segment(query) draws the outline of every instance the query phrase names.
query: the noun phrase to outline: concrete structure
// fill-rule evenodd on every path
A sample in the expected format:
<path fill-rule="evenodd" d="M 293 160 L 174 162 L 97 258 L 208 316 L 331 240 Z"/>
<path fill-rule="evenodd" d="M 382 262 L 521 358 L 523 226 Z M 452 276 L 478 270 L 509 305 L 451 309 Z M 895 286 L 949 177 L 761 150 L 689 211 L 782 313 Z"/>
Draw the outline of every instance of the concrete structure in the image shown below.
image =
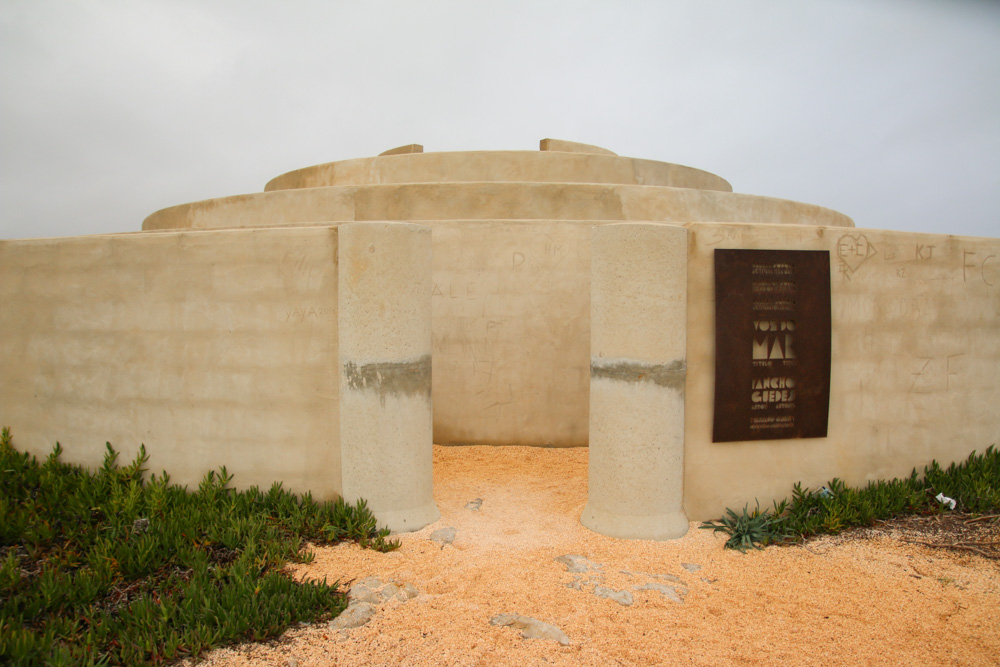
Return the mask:
<path fill-rule="evenodd" d="M 740 507 L 757 497 L 763 504 L 788 495 L 795 480 L 815 488 L 836 476 L 856 486 L 872 480 L 904 476 L 935 459 L 942 463 L 959 460 L 1000 441 L 1000 277 L 1000 240 L 863 229 L 787 228 L 770 225 L 715 225 L 689 224 L 686 414 L 685 419 L 685 511 L 696 520 L 721 515 L 721 507 Z M 832 359 L 829 430 L 826 438 L 712 444 L 712 401 L 714 381 L 714 299 L 712 254 L 715 248 L 756 248 L 829 250 L 831 258 Z"/>
<path fill-rule="evenodd" d="M 591 403 L 588 501 L 581 518 L 584 525 L 603 534 L 624 538 L 665 539 L 685 534 L 689 522 L 683 511 L 684 429 L 684 398 L 686 369 L 687 235 L 682 227 L 645 224 L 615 224 L 594 228 L 591 319 L 592 325 L 590 384 Z"/>
<path fill-rule="evenodd" d="M 366 498 L 394 529 L 413 529 L 434 519 L 429 443 L 442 444 L 592 445 L 591 493 L 583 521 L 600 532 L 627 537 L 668 538 L 683 532 L 685 517 L 705 520 L 752 499 L 785 496 L 795 480 L 817 485 L 836 475 L 851 483 L 907 473 L 913 465 L 954 460 L 997 441 L 1000 419 L 994 412 L 1000 366 L 1000 245 L 998 241 L 857 230 L 847 216 L 817 206 L 734 193 L 724 179 L 697 169 L 618 156 L 598 147 L 544 139 L 540 151 L 429 153 L 413 144 L 369 158 L 319 165 L 277 176 L 259 193 L 186 204 L 150 214 L 141 233 L 57 240 L 0 242 L 0 345 L 5 371 L 0 381 L 0 422 L 12 426 L 19 444 L 42 454 L 58 439 L 81 461 L 96 462 L 107 438 L 128 453 L 144 441 L 153 463 L 187 482 L 218 465 L 237 466 L 237 484 L 284 482 L 293 489 Z M 711 443 L 714 354 L 713 248 L 828 249 L 834 266 L 831 408 L 829 436 L 821 439 Z"/>
<path fill-rule="evenodd" d="M 430 229 L 396 223 L 360 223 L 340 226 L 338 334 L 339 344 L 342 493 L 347 499 L 366 498 L 376 517 L 395 530 L 410 530 L 425 526 L 440 517 L 432 494 L 432 445 L 430 276 L 431 254 Z"/>
<path fill-rule="evenodd" d="M 0 421 L 12 428 L 19 446 L 42 456 L 59 440 L 69 461 L 98 466 L 107 440 L 129 461 L 144 442 L 152 471 L 167 469 L 175 482 L 195 487 L 207 471 L 225 465 L 239 487 L 269 487 L 275 480 L 298 492 L 310 490 L 318 499 L 365 498 L 382 521 L 397 530 L 420 528 L 438 517 L 431 493 L 430 312 L 430 233 L 426 228 L 398 223 L 356 223 L 343 226 L 120 235 L 0 242 L 0 359 Z M 386 486 L 385 474 L 399 479 Z"/>
<path fill-rule="evenodd" d="M 428 225 L 433 231 L 433 316 L 434 438 L 438 444 L 517 444 L 584 447 L 588 441 L 590 358 L 590 235 L 594 225 L 630 221 L 728 221 L 852 227 L 850 218 L 822 207 L 734 193 L 724 179 L 690 167 L 622 157 L 585 145 L 543 139 L 541 151 L 422 153 L 411 145 L 379 157 L 331 163 L 299 170 L 271 179 L 265 192 L 185 204 L 155 212 L 144 221 L 143 230 L 230 228 L 372 220 L 399 220 Z"/>

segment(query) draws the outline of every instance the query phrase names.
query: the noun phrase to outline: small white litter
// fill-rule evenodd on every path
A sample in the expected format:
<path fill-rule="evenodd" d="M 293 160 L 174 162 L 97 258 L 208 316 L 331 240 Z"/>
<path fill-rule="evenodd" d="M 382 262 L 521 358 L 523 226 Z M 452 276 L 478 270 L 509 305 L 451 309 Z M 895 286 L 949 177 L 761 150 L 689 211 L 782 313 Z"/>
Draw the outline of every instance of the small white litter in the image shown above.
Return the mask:
<path fill-rule="evenodd" d="M 954 510 L 956 507 L 956 501 L 949 497 L 943 495 L 943 493 L 939 493 L 935 498 L 937 501 L 943 505 L 947 505 L 950 510 Z"/>

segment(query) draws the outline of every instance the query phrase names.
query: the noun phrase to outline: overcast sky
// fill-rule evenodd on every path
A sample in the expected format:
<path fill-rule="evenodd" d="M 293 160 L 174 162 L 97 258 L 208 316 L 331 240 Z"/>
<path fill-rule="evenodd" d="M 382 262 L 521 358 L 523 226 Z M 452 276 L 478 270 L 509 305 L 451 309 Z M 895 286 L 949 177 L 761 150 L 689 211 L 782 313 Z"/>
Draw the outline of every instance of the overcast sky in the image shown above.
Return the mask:
<path fill-rule="evenodd" d="M 739 192 L 797 200 L 833 208 L 852 217 L 859 227 L 1000 237 L 1000 2 L 981 0 L 895 0 L 631 2 L 320 1 L 182 0 L 0 0 L 0 239 L 138 231 L 145 216 L 157 209 L 194 200 L 260 191 L 271 176 L 312 164 L 374 155 L 395 146 L 420 142 L 427 151 L 536 149 L 545 137 L 595 144 L 628 156 L 685 164 L 718 173 Z"/>

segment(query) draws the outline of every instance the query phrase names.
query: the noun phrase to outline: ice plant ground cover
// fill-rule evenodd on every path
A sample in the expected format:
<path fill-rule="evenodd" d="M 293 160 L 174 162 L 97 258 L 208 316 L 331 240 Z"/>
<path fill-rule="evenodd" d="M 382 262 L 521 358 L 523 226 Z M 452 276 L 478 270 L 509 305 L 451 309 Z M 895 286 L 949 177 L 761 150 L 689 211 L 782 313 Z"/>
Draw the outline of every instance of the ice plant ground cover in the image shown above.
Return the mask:
<path fill-rule="evenodd" d="M 795 543 L 816 535 L 838 533 L 846 529 L 871 525 L 876 522 L 906 515 L 924 515 L 954 510 L 976 516 L 1000 510 L 1000 451 L 991 445 L 981 455 L 973 451 L 965 461 L 944 468 L 936 461 L 925 467 L 921 477 L 915 468 L 907 478 L 870 482 L 865 488 L 853 488 L 836 478 L 820 489 L 811 490 L 798 483 L 794 485 L 792 499 L 773 503 L 773 508 L 760 509 L 759 504 L 751 511 L 746 504 L 740 514 L 729 508 L 719 521 L 707 521 L 700 527 L 729 534 L 725 547 L 744 551 L 769 545 Z"/>
<path fill-rule="evenodd" d="M 171 483 L 167 474 L 144 476 L 147 454 L 142 447 L 133 463 L 122 467 L 109 443 L 102 468 L 94 472 L 61 462 L 59 444 L 43 462 L 14 448 L 8 428 L 3 430 L 0 444 L 0 662 L 13 665 L 163 664 L 223 644 L 274 637 L 293 624 L 336 616 L 347 604 L 335 581 L 294 581 L 283 568 L 287 562 L 308 562 L 313 555 L 304 548 L 306 541 L 327 544 L 350 540 L 383 552 L 397 547 L 362 501 L 352 506 L 341 501 L 318 503 L 308 495 L 297 497 L 276 484 L 269 490 L 233 491 L 226 469 L 208 473 L 194 493 Z"/>

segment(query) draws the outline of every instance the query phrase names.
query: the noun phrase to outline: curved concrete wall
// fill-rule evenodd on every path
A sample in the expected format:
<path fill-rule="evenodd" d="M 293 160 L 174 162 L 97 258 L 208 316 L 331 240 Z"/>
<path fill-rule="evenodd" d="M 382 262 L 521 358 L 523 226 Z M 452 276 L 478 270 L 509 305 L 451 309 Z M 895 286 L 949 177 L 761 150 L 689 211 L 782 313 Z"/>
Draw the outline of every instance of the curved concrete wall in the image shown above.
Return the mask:
<path fill-rule="evenodd" d="M 468 182 L 606 183 L 689 188 L 732 192 L 730 184 L 720 177 L 705 171 L 685 166 L 655 161 L 589 153 L 535 151 L 471 151 L 465 152 L 414 153 L 380 156 L 327 163 L 296 170 L 279 176 L 266 183 L 265 191 L 334 186 L 418 183 Z"/>
<path fill-rule="evenodd" d="M 246 227 L 298 224 L 336 224 L 359 220 L 421 221 L 433 229 L 433 359 L 434 441 L 443 444 L 526 444 L 579 447 L 588 444 L 590 412 L 590 243 L 592 227 L 613 222 L 642 221 L 688 222 L 700 220 L 853 227 L 851 219 L 829 209 L 783 200 L 730 193 L 728 183 L 711 174 L 669 164 L 596 153 L 594 147 L 551 140 L 538 152 L 419 153 L 420 146 L 401 147 L 379 157 L 331 163 L 292 172 L 269 183 L 267 192 L 197 202 L 158 211 L 145 220 L 143 229 Z M 695 187 L 664 187 L 649 184 L 687 184 Z"/>
<path fill-rule="evenodd" d="M 334 162 L 290 172 L 269 182 L 266 192 L 190 203 L 155 212 L 142 224 L 144 230 L 195 229 L 341 223 L 356 221 L 421 221 L 433 229 L 433 359 L 434 441 L 443 444 L 523 444 L 577 446 L 588 444 L 590 409 L 590 239 L 593 226 L 630 221 L 678 222 L 705 221 L 752 222 L 853 227 L 849 217 L 825 208 L 790 201 L 732 193 L 728 183 L 713 174 L 673 164 L 622 157 L 594 146 L 550 139 L 541 141 L 541 151 L 500 151 L 425 153 L 416 145 L 398 147 L 378 157 Z"/>
<path fill-rule="evenodd" d="M 785 497 L 796 480 L 815 487 L 837 475 L 851 484 L 902 475 L 934 458 L 947 463 L 996 442 L 1000 429 L 1000 241 L 855 229 L 847 216 L 806 204 L 707 190 L 616 184 L 442 182 L 278 190 L 175 207 L 152 214 L 143 227 L 166 232 L 0 243 L 0 356 L 0 424 L 12 426 L 20 445 L 43 456 L 58 439 L 76 461 L 97 465 L 109 438 L 130 458 L 139 441 L 150 447 L 152 469 L 168 468 L 181 482 L 196 483 L 205 470 L 226 464 L 243 486 L 279 480 L 322 497 L 367 498 L 378 516 L 395 529 L 412 530 L 438 517 L 431 490 L 431 434 L 440 443 L 592 445 L 591 490 L 582 521 L 604 533 L 631 537 L 669 537 L 681 528 L 678 494 L 690 519 L 709 519 L 751 500 Z M 834 267 L 830 423 L 826 439 L 711 443 L 714 379 L 714 248 L 828 249 Z M 426 220 L 426 228 L 390 221 Z M 585 160 L 616 159 L 584 152 Z"/>
<path fill-rule="evenodd" d="M 746 222 L 853 227 L 851 218 L 826 208 L 779 199 L 704 190 L 642 186 L 550 183 L 438 183 L 317 188 L 275 191 L 206 200 L 163 209 L 148 216 L 142 225 L 145 231 L 168 229 L 198 229 L 360 221 L 408 221 L 431 222 L 437 220 L 472 219 L 575 220 L 680 222 L 701 221 Z"/>
<path fill-rule="evenodd" d="M 547 138 L 540 141 L 540 151 L 556 151 L 578 153 L 586 153 L 604 155 L 617 156 L 617 153 L 601 147 L 590 144 Z"/>
<path fill-rule="evenodd" d="M 434 440 L 442 444 L 539 444 L 555 446 L 582 446 L 588 443 L 590 327 L 590 238 L 592 226 L 625 220 L 761 219 L 770 222 L 853 225 L 849 218 L 827 209 L 781 200 L 701 190 L 617 185 L 521 183 L 441 183 L 285 190 L 199 202 L 161 211 L 147 218 L 145 229 L 164 227 L 259 226 L 362 219 L 425 221 L 433 230 Z"/>
<path fill-rule="evenodd" d="M 590 243 L 592 226 L 616 222 L 647 221 L 687 223 L 693 221 L 756 222 L 853 227 L 849 217 L 825 208 L 790 201 L 732 193 L 728 183 L 713 174 L 673 164 L 621 157 L 598 147 L 550 139 L 541 141 L 541 151 L 505 151 L 424 153 L 418 144 L 395 148 L 378 157 L 328 163 L 291 172 L 269 182 L 266 192 L 191 203 L 155 212 L 144 221 L 143 230 L 196 229 L 342 223 L 356 221 L 420 221 L 433 229 L 433 357 L 434 441 L 443 444 L 525 444 L 579 446 L 588 444 L 590 369 Z"/>

